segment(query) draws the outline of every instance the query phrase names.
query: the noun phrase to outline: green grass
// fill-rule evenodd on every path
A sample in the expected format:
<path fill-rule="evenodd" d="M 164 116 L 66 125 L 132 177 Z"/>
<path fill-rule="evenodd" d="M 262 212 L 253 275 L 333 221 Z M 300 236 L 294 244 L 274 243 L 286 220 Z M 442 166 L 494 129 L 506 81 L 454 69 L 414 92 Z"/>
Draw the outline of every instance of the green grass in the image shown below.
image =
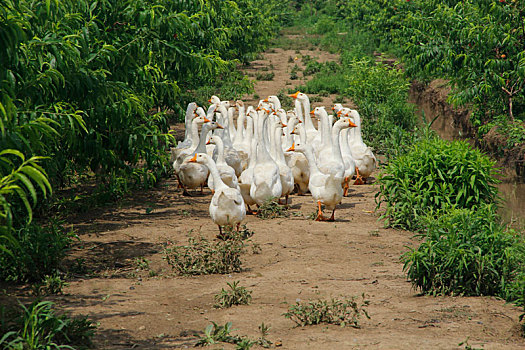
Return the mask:
<path fill-rule="evenodd" d="M 7 349 L 84 349 L 90 347 L 92 338 L 96 327 L 87 317 L 81 317 L 71 318 L 66 314 L 57 315 L 52 302 L 48 301 L 35 302 L 27 306 L 21 304 L 17 307 L 11 308 L 0 307 L 0 335 L 0 348 Z"/>

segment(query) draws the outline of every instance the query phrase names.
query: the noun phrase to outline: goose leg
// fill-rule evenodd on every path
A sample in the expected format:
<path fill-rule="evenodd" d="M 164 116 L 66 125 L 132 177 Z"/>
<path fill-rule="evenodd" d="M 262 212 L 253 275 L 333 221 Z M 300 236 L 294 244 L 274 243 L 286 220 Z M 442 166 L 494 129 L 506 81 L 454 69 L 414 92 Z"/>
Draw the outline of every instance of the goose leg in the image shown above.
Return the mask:
<path fill-rule="evenodd" d="M 356 167 L 356 179 L 354 183 L 354 185 L 363 185 L 364 183 L 363 179 L 359 173 L 359 170 L 357 166 Z"/>
<path fill-rule="evenodd" d="M 323 221 L 326 219 L 323 216 L 322 210 L 321 207 L 321 201 L 318 201 L 318 211 L 317 216 L 315 220 L 316 221 Z"/>
<path fill-rule="evenodd" d="M 218 224 L 219 229 L 219 233 L 220 231 L 218 238 L 222 239 L 223 238 L 222 227 L 219 225 Z"/>
<path fill-rule="evenodd" d="M 343 190 L 344 188 L 344 192 L 343 196 L 346 197 L 348 194 L 349 186 L 349 182 L 350 180 L 348 176 L 346 177 L 345 177 L 344 181 L 344 185 Z"/>
<path fill-rule="evenodd" d="M 331 222 L 335 221 L 335 207 L 332 212 L 332 214 L 330 218 L 325 221 L 329 221 Z"/>

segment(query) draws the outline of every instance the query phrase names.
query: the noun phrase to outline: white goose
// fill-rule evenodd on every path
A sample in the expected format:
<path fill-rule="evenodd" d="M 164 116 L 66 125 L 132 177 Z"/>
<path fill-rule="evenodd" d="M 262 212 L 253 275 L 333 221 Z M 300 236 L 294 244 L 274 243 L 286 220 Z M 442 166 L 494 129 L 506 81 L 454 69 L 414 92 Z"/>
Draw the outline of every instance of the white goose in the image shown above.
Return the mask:
<path fill-rule="evenodd" d="M 310 114 L 311 110 L 310 111 L 311 106 L 310 101 L 307 95 L 298 91 L 289 96 L 295 98 L 295 107 L 298 117 L 305 125 L 305 129 L 307 137 L 307 141 L 310 143 L 311 142 L 318 137 L 318 131 L 315 127 L 312 121 Z M 304 120 L 301 119 L 304 118 Z"/>
<path fill-rule="evenodd" d="M 356 126 L 353 132 L 349 132 L 349 142 L 353 157 L 356 163 L 356 179 L 353 185 L 360 185 L 366 183 L 367 178 L 369 177 L 376 168 L 377 164 L 376 158 L 371 149 L 364 142 L 361 133 L 361 119 L 359 114 L 356 110 L 352 110 L 347 115 L 352 118 Z"/>
<path fill-rule="evenodd" d="M 356 167 L 356 163 L 352 155 L 352 152 L 348 143 L 348 133 L 353 129 L 347 128 L 342 130 L 340 139 L 341 143 L 341 151 L 345 167 L 344 180 L 343 187 L 344 191 L 343 195 L 347 196 L 349 188 L 349 183 L 352 178 L 355 174 Z"/>
<path fill-rule="evenodd" d="M 280 179 L 280 175 L 279 168 L 268 152 L 268 148 L 266 144 L 266 138 L 263 132 L 268 129 L 266 128 L 267 114 L 263 114 L 259 121 L 257 130 L 258 132 L 258 138 L 256 162 L 253 173 L 253 181 L 250 190 L 250 195 L 257 205 L 261 205 L 270 198 L 280 198 L 282 191 L 282 185 Z"/>
<path fill-rule="evenodd" d="M 253 183 L 253 176 L 254 170 L 256 163 L 256 155 L 257 141 L 254 137 L 251 141 L 251 155 L 249 161 L 248 167 L 242 172 L 239 178 L 239 187 L 243 198 L 247 208 L 247 212 L 250 214 L 255 214 L 255 212 L 249 207 L 256 204 L 255 200 L 251 197 L 250 192 L 251 187 Z"/>
<path fill-rule="evenodd" d="M 217 153 L 217 159 L 215 163 L 218 170 L 221 178 L 224 183 L 228 186 L 234 188 L 238 188 L 239 186 L 237 177 L 236 177 L 234 169 L 228 165 L 225 161 L 224 156 L 224 145 L 222 140 L 219 136 L 215 135 L 210 138 L 208 143 L 212 143 L 216 145 Z M 208 176 L 208 186 L 213 192 L 215 189 L 214 180 L 213 176 Z"/>
<path fill-rule="evenodd" d="M 281 145 L 281 137 L 283 133 L 283 129 L 280 123 L 275 123 L 274 126 L 274 139 L 273 137 L 275 152 L 275 161 L 279 168 L 280 181 L 282 186 L 281 197 L 284 197 L 284 204 L 288 206 L 289 202 L 288 199 L 294 188 L 294 179 L 292 171 L 286 163 L 285 157 Z M 280 205 L 281 203 L 280 199 L 279 201 Z"/>
<path fill-rule="evenodd" d="M 229 131 L 227 125 L 225 125 L 223 130 L 217 133 L 222 139 L 224 144 L 224 151 L 226 163 L 232 167 L 235 171 L 236 175 L 239 176 L 242 172 L 242 166 L 241 159 L 238 153 L 234 148 L 231 140 Z M 221 122 L 229 124 L 228 111 L 229 101 L 222 101 L 228 103 L 220 103 L 218 107 L 221 115 Z M 216 153 L 214 150 L 213 158 L 216 159 Z"/>
<path fill-rule="evenodd" d="M 183 149 L 192 148 L 192 136 L 191 132 L 192 128 L 192 123 L 193 119 L 197 116 L 196 112 L 198 105 L 194 102 L 188 103 L 187 109 L 185 115 L 185 136 L 183 141 L 177 144 L 176 148 L 171 148 L 171 162 L 173 163 L 177 158 Z"/>
<path fill-rule="evenodd" d="M 193 189 L 201 186 L 201 194 L 203 191 L 203 187 L 207 180 L 209 173 L 208 168 L 201 164 L 190 163 L 188 157 L 184 157 L 179 169 L 178 175 L 181 184 L 184 189 L 184 195 L 190 195 L 187 191 L 188 188 Z M 208 133 L 212 130 L 217 128 L 222 129 L 222 126 L 215 122 L 208 122 L 203 125 L 200 136 L 199 143 L 196 148 L 192 153 L 192 155 L 199 153 L 206 153 L 206 141 Z M 176 160 L 178 161 L 180 157 Z"/>
<path fill-rule="evenodd" d="M 298 186 L 297 191 L 298 195 L 304 195 L 308 190 L 309 180 L 310 174 L 310 170 L 308 161 L 303 153 L 299 152 L 286 152 L 290 154 L 288 162 L 289 167 L 291 168 L 294 179 L 294 183 Z M 299 137 L 297 143 L 302 145 L 306 144 L 306 134 L 304 130 L 304 125 L 300 122 L 294 129 L 291 133 L 292 134 Z"/>
<path fill-rule="evenodd" d="M 190 147 L 181 148 L 177 151 L 177 155 L 173 162 L 173 167 L 177 176 L 180 171 L 180 167 L 182 163 L 185 158 L 192 155 L 199 142 L 199 125 L 210 121 L 204 117 L 200 116 L 194 118 L 191 122 L 189 132 L 191 143 Z M 172 156 L 174 155 L 172 152 Z"/>
<path fill-rule="evenodd" d="M 315 202 L 317 202 L 318 210 L 316 221 L 334 221 L 335 210 L 338 203 L 340 203 L 343 197 L 343 190 L 341 184 L 341 178 L 336 177 L 333 173 L 327 174 L 321 172 L 317 166 L 313 152 L 312 146 L 307 144 L 295 144 L 288 150 L 302 152 L 308 160 L 310 172 L 309 184 L 308 187 Z M 323 216 L 322 208 L 321 207 L 323 203 L 328 210 L 332 210 L 332 215 L 328 219 Z"/>
<path fill-rule="evenodd" d="M 207 167 L 214 179 L 215 191 L 210 202 L 209 211 L 211 217 L 215 224 L 217 224 L 219 228 L 220 236 L 222 236 L 222 226 L 227 226 L 232 227 L 236 226 L 237 230 L 239 229 L 239 225 L 245 218 L 246 214 L 246 210 L 244 202 L 240 192 L 238 188 L 232 188 L 226 185 L 222 180 L 218 169 L 215 163 L 206 153 L 197 153 L 188 162 L 201 164 Z"/>

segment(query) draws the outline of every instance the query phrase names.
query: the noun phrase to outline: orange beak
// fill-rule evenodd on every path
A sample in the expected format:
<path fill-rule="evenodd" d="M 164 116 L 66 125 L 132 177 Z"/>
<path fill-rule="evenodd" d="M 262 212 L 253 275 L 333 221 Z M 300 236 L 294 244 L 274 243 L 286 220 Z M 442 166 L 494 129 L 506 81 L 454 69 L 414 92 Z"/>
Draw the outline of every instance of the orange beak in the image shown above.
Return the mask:
<path fill-rule="evenodd" d="M 269 102 L 268 98 L 266 98 L 262 101 L 265 102 Z"/>
<path fill-rule="evenodd" d="M 295 136 L 296 132 L 296 128 L 294 128 L 291 132 L 290 134 L 294 134 Z"/>
<path fill-rule="evenodd" d="M 211 103 L 212 102 L 211 99 L 212 98 L 208 99 L 208 102 Z"/>
<path fill-rule="evenodd" d="M 356 127 L 358 126 L 349 119 L 348 120 L 349 126 L 352 127 Z"/>
<path fill-rule="evenodd" d="M 301 92 L 299 91 L 298 91 L 295 93 L 288 96 L 291 97 L 295 99 L 297 98 L 299 93 Z"/>
<path fill-rule="evenodd" d="M 288 126 L 286 125 L 288 124 L 285 124 L 281 122 L 281 125 L 283 128 Z"/>
<path fill-rule="evenodd" d="M 224 129 L 224 127 L 219 124 L 217 124 L 217 128 L 220 129 Z"/>
<path fill-rule="evenodd" d="M 195 163 L 196 162 L 197 154 L 196 154 L 187 162 L 191 162 Z"/>
<path fill-rule="evenodd" d="M 302 123 L 302 121 L 300 120 L 298 120 L 298 123 Z"/>
<path fill-rule="evenodd" d="M 295 143 L 293 143 L 291 147 L 288 149 L 287 148 L 287 152 L 291 151 L 295 151 Z"/>
<path fill-rule="evenodd" d="M 204 121 L 205 123 L 210 122 L 212 122 L 210 120 L 205 117 L 204 116 Z"/>
<path fill-rule="evenodd" d="M 312 115 L 316 114 L 315 113 L 315 111 L 313 110 L 309 113 Z"/>
<path fill-rule="evenodd" d="M 333 109 L 332 110 L 336 111 L 335 110 L 335 106 L 331 108 Z"/>
<path fill-rule="evenodd" d="M 207 145 L 211 144 L 212 143 L 211 140 L 211 139 L 207 141 L 206 144 Z"/>

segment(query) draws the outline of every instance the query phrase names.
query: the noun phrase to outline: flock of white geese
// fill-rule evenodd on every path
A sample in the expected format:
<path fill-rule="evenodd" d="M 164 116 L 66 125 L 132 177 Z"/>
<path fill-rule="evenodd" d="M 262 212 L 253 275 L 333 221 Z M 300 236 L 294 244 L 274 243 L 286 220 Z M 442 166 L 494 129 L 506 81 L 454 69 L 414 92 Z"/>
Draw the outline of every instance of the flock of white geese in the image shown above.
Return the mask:
<path fill-rule="evenodd" d="M 356 110 L 335 104 L 329 114 L 325 107 L 317 107 L 310 111 L 310 100 L 306 94 L 297 92 L 291 95 L 295 101 L 295 109 L 284 111 L 278 96 L 272 96 L 260 101 L 257 107 L 245 106 L 242 100 L 231 103 L 214 96 L 208 101 L 212 104 L 205 110 L 194 102 L 188 104 L 185 116 L 185 139 L 171 150 L 173 166 L 180 185 L 185 191 L 207 185 L 213 193 L 209 209 L 211 218 L 219 227 L 222 235 L 222 226 L 237 227 L 244 220 L 247 211 L 254 214 L 250 206 L 255 205 L 260 206 L 271 198 L 279 198 L 279 203 L 289 204 L 288 197 L 295 188 L 300 196 L 309 191 L 318 208 L 316 221 L 333 221 L 336 207 L 347 194 L 350 182 L 356 176 L 354 184 L 363 184 L 376 167 L 376 159 L 372 151 L 363 141 L 361 133 L 361 117 Z M 333 212 L 329 218 L 323 216 L 322 205 Z M 314 124 L 312 118 L 317 118 L 318 129 Z"/>

